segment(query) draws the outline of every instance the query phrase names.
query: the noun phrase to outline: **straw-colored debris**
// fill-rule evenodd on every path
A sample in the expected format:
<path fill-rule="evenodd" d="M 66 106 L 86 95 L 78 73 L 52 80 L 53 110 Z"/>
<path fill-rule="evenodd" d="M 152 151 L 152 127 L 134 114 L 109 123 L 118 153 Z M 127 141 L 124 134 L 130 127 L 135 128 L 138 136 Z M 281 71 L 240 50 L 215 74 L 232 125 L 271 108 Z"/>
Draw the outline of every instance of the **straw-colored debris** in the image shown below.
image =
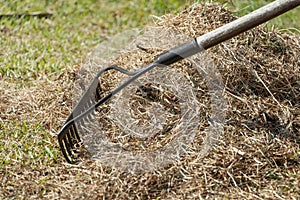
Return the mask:
<path fill-rule="evenodd" d="M 268 31 L 260 26 L 221 44 L 207 51 L 208 55 L 212 58 L 222 77 L 225 90 L 227 109 L 223 135 L 219 137 L 216 145 L 205 158 L 201 159 L 194 153 L 201 150 L 201 139 L 197 138 L 193 143 L 194 147 L 192 154 L 183 157 L 176 163 L 154 172 L 147 172 L 140 174 L 131 174 L 112 169 L 101 163 L 87 160 L 80 164 L 72 166 L 65 164 L 62 157 L 59 163 L 54 163 L 49 167 L 44 167 L 42 163 L 38 166 L 31 166 L 33 170 L 26 172 L 22 170 L 22 165 L 29 166 L 25 163 L 14 163 L 20 166 L 20 172 L 7 173 L 0 183 L 1 191 L 7 196 L 14 196 L 17 190 L 19 195 L 30 195 L 37 198 L 42 196 L 51 198 L 134 199 L 199 199 L 203 198 L 212 199 L 295 199 L 300 198 L 300 58 L 300 37 L 275 30 Z M 8 92 L 1 92 L 0 100 L 1 122 L 8 123 L 9 120 L 22 120 L 31 115 L 37 116 L 32 120 L 42 121 L 42 125 L 51 133 L 58 131 L 69 111 L 71 104 L 71 93 L 74 74 L 70 72 L 58 77 L 56 81 L 51 83 L 38 82 L 34 89 L 12 90 Z M 229 11 L 216 4 L 196 4 L 175 16 L 168 15 L 157 18 L 156 26 L 192 37 L 199 36 L 235 19 Z M 196 87 L 197 97 L 203 104 L 209 101 L 208 96 L 203 93 L 205 87 L 191 77 L 191 83 Z M 165 144 L 167 140 L 152 139 L 150 148 L 161 148 L 156 142 Z M 127 66 L 139 66 L 140 63 L 131 63 L 136 59 L 124 60 Z M 18 106 L 19 113 L 8 109 L 11 104 Z M 107 77 L 118 78 L 116 74 L 108 74 Z M 139 57 L 133 51 L 131 58 Z M 13 97 L 18 90 L 18 100 Z M 185 70 L 189 77 L 193 73 Z M 122 60 L 118 60 L 117 64 L 122 65 Z M 113 80 L 106 86 L 111 87 Z M 183 67 L 177 66 L 180 70 L 184 71 Z M 51 85 L 51 89 L 47 89 L 46 85 Z M 131 138 L 125 142 L 134 142 Z M 57 143 L 54 136 L 53 143 Z M 203 107 L 202 112 L 207 112 Z M 202 118 L 207 117 L 202 113 Z"/>

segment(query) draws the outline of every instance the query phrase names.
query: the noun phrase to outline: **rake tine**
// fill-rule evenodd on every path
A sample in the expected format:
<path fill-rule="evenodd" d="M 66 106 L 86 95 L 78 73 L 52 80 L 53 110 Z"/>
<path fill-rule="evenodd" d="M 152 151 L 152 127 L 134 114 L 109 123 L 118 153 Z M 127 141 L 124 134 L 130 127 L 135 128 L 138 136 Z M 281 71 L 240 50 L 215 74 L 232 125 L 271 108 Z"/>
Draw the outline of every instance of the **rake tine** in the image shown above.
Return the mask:
<path fill-rule="evenodd" d="M 71 149 L 75 146 L 73 142 L 74 141 L 76 141 L 72 138 L 74 138 L 72 134 L 72 130 L 70 128 L 66 134 L 67 137 L 64 138 L 67 138 L 68 142 L 68 146 L 72 148 Z"/>
<path fill-rule="evenodd" d="M 95 115 L 92 114 L 95 112 L 92 112 L 91 114 L 90 112 L 90 116 L 89 114 L 85 119 L 87 123 L 89 123 L 93 122 L 94 118 Z"/>
<path fill-rule="evenodd" d="M 77 129 L 76 126 L 75 122 L 71 124 L 69 128 L 70 132 L 70 136 L 76 140 L 77 141 L 79 142 L 77 143 L 81 142 L 81 140 Z M 70 122 L 73 118 L 69 120 Z M 65 133 L 68 134 L 68 133 L 69 132 Z"/>
<path fill-rule="evenodd" d="M 66 149 L 69 155 L 73 155 L 72 149 L 74 148 L 73 144 L 72 139 L 68 133 L 69 132 L 71 131 L 69 130 L 66 135 L 68 136 L 66 137 L 64 137 L 64 141 L 66 146 Z"/>
<path fill-rule="evenodd" d="M 88 116 L 87 114 L 86 121 L 88 122 L 92 122 L 94 120 L 95 112 L 94 110 L 93 112 L 91 112 Z M 95 103 L 91 97 L 90 99 L 87 103 L 88 107 L 90 107 L 95 104 Z"/>
<path fill-rule="evenodd" d="M 81 129 L 82 128 L 86 125 L 85 124 L 84 119 L 82 119 L 78 121 L 78 123 Z"/>
<path fill-rule="evenodd" d="M 81 141 L 81 140 L 79 136 L 78 131 L 75 124 L 71 124 L 73 125 L 69 128 L 73 131 L 70 132 L 72 132 L 72 136 L 75 136 L 74 139 L 75 137 L 78 142 L 79 144 Z"/>
<path fill-rule="evenodd" d="M 95 96 L 94 95 L 95 102 L 94 103 L 100 100 L 101 98 L 100 91 L 101 93 L 100 85 L 99 81 L 96 89 Z"/>
<path fill-rule="evenodd" d="M 66 135 L 61 134 L 59 136 L 58 134 L 59 141 L 58 139 L 60 147 L 63 154 L 67 162 L 72 164 L 76 162 L 72 159 L 72 154 L 70 154 L 67 146 L 66 137 L 63 137 Z"/>

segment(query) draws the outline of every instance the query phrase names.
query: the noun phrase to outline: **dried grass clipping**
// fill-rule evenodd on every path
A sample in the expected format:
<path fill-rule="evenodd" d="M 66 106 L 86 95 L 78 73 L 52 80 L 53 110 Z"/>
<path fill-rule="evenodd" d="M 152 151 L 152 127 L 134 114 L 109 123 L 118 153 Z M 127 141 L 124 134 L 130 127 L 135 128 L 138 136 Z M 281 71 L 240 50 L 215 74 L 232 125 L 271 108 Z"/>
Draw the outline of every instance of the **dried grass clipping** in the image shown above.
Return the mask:
<path fill-rule="evenodd" d="M 177 163 L 154 172 L 145 173 L 134 175 L 111 169 L 102 163 L 86 161 L 77 166 L 71 166 L 54 163 L 51 168 L 37 167 L 42 171 L 52 174 L 45 179 L 45 174 L 41 173 L 34 174 L 30 173 L 10 174 L 2 177 L 0 185 L 7 196 L 13 195 L 12 185 L 23 195 L 39 197 L 39 191 L 46 187 L 43 197 L 54 198 L 89 198 L 98 199 L 102 198 L 113 199 L 193 199 L 197 198 L 218 199 L 230 198 L 257 199 L 296 199 L 300 197 L 300 95 L 300 37 L 274 30 L 268 31 L 260 26 L 223 43 L 209 50 L 209 54 L 214 60 L 222 76 L 226 90 L 227 110 L 223 135 L 219 139 L 217 147 L 211 150 L 208 156 L 202 159 L 193 154 L 181 158 Z M 212 30 L 235 19 L 229 11 L 219 5 L 213 4 L 196 4 L 174 16 L 168 15 L 157 18 L 156 26 L 182 33 L 191 37 L 197 36 Z M 25 110 L 30 113 L 33 109 L 26 104 L 31 98 L 35 99 L 36 107 L 42 107 L 44 103 L 39 95 L 44 92 L 37 88 L 28 95 L 21 95 L 19 100 L 21 108 L 29 108 Z M 1 120 L 18 119 L 23 120 L 27 115 L 14 114 L 5 109 L 5 105 L 11 104 L 9 98 L 4 98 L 1 93 Z M 58 103 L 49 110 L 50 116 L 56 116 L 63 111 L 65 117 L 67 113 L 61 100 L 71 99 L 64 97 L 62 92 L 59 98 L 53 97 L 52 103 Z M 44 124 L 50 129 L 58 129 L 60 122 L 45 119 Z M 71 85 L 66 85 L 58 79 L 54 87 L 71 89 Z M 30 187 L 21 180 L 31 180 L 33 176 L 35 181 L 43 179 L 43 183 L 30 181 Z M 200 89 L 196 95 L 202 96 Z M 64 101 L 70 106 L 72 102 Z M 18 93 L 27 94 L 23 90 Z M 67 89 L 64 93 L 70 95 Z"/>

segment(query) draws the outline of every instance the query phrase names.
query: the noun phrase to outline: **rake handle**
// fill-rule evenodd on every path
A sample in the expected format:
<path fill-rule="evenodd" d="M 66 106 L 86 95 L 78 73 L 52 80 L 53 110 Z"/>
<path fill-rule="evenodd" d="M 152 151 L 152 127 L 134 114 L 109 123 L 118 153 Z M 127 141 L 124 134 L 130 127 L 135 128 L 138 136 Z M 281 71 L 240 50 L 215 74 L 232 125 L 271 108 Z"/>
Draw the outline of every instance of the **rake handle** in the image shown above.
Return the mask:
<path fill-rule="evenodd" d="M 253 28 L 290 10 L 300 5 L 300 0 L 277 0 L 260 8 L 244 16 L 233 21 L 214 30 L 203 35 L 193 39 L 193 40 L 180 45 L 168 51 L 161 54 L 156 58 L 155 62 L 159 64 L 169 65 L 176 62 L 200 52 L 206 49 L 208 49 L 237 35 Z"/>
<path fill-rule="evenodd" d="M 198 45 L 206 49 L 210 48 L 241 33 L 251 29 L 280 15 L 300 5 L 300 0 L 277 0 L 250 13 L 240 18 L 214 30 L 208 33 L 196 38 Z"/>

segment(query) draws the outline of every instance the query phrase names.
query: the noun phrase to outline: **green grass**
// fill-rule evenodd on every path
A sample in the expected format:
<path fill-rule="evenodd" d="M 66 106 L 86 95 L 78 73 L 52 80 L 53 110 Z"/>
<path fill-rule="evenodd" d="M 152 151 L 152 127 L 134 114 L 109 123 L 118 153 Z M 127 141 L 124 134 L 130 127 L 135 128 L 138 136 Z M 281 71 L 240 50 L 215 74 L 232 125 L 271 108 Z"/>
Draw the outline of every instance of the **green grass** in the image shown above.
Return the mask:
<path fill-rule="evenodd" d="M 4 76 L 24 82 L 32 81 L 42 76 L 47 76 L 50 74 L 60 72 L 68 65 L 73 65 L 80 62 L 93 47 L 108 37 L 116 33 L 132 27 L 142 26 L 149 22 L 149 14 L 161 15 L 178 7 L 185 2 L 182 0 L 175 0 L 171 1 L 167 4 L 162 1 L 157 0 L 151 1 L 98 1 L 86 0 L 78 2 L 74 1 L 35 1 L 29 0 L 25 1 L 0 1 L 0 14 L 14 14 L 38 12 L 50 12 L 54 15 L 48 19 L 41 19 L 34 17 L 24 17 L 20 19 L 11 17 L 2 18 L 0 22 L 0 73 Z"/>
<path fill-rule="evenodd" d="M 20 19 L 11 17 L 0 19 L 0 75 L 6 77 L 16 80 L 21 84 L 33 81 L 39 77 L 49 76 L 49 74 L 55 73 L 63 71 L 66 66 L 71 66 L 80 62 L 93 47 L 108 37 L 114 34 L 133 27 L 141 27 L 150 22 L 149 15 L 161 15 L 170 12 L 178 11 L 180 7 L 189 3 L 184 0 L 172 0 L 167 2 L 160 0 L 145 1 L 147 0 L 137 1 L 112 0 L 100 1 L 87 0 L 79 1 L 35 1 L 31 0 L 19 1 L 6 1 L 2 0 L 0 3 L 0 14 L 14 14 L 38 12 L 50 12 L 54 15 L 48 19 L 41 19 L 33 17 L 24 17 Z M 241 16 L 265 4 L 266 1 L 242 1 L 233 0 L 229 2 L 221 0 Z M 292 27 L 299 28 L 299 23 L 297 23 L 299 12 L 299 8 L 271 22 L 280 28 L 286 29 Z"/>

